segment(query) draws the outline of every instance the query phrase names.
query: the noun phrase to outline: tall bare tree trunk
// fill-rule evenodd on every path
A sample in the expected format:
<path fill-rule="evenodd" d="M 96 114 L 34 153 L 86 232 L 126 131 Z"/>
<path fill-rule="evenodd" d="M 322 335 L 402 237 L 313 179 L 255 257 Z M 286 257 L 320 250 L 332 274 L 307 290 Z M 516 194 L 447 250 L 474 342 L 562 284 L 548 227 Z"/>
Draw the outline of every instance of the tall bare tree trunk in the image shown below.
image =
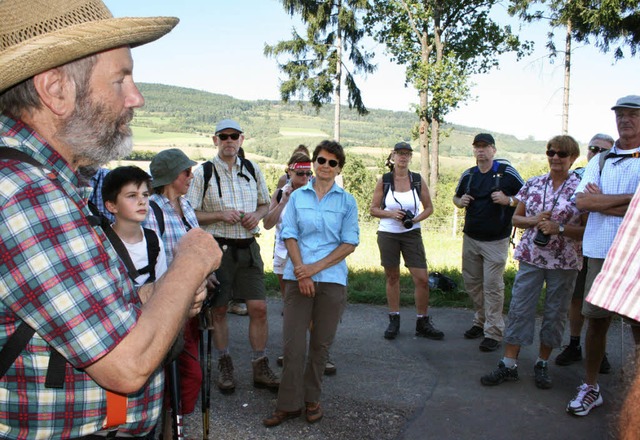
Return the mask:
<path fill-rule="evenodd" d="M 571 59 L 571 50 L 572 36 L 571 38 L 572 25 L 571 20 L 567 20 L 567 28 L 565 48 L 564 73 L 564 82 L 563 105 L 562 128 L 562 134 L 568 134 L 569 109 L 570 83 Z"/>
<path fill-rule="evenodd" d="M 430 174 L 429 151 L 429 122 L 427 119 L 428 97 L 428 82 L 426 77 L 422 79 L 422 84 L 419 90 L 420 103 L 419 124 L 419 137 L 421 168 L 421 176 L 428 181 Z M 428 44 L 428 36 L 427 32 L 423 32 L 421 38 L 422 52 L 421 57 L 423 65 L 427 67 L 430 51 Z"/>
<path fill-rule="evenodd" d="M 334 123 L 334 138 L 336 142 L 340 142 L 340 113 L 341 95 L 342 73 L 342 65 L 341 61 L 342 53 L 342 33 L 338 24 L 336 41 L 337 59 L 334 99 L 335 100 Z"/>

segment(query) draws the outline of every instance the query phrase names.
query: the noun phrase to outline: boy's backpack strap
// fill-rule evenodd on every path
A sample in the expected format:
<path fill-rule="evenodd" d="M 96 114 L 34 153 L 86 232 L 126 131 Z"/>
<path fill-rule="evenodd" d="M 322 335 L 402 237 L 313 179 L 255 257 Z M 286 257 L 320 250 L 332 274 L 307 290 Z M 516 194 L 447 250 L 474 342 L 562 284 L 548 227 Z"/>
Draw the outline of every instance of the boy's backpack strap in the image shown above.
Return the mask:
<path fill-rule="evenodd" d="M 112 229 L 110 225 L 106 225 L 106 227 L 103 227 L 105 234 L 115 249 L 119 257 L 124 264 L 131 279 L 133 282 L 140 274 L 136 269 L 124 244 L 116 232 Z"/>
<path fill-rule="evenodd" d="M 154 213 L 157 222 L 159 227 L 160 237 L 164 237 L 165 228 L 164 215 L 162 210 L 158 204 L 154 201 L 150 199 L 149 204 Z"/>
<path fill-rule="evenodd" d="M 142 274 L 149 273 L 149 277 L 145 283 L 145 284 L 150 283 L 156 281 L 156 276 L 155 269 L 160 251 L 159 239 L 155 231 L 147 228 L 143 228 L 144 235 L 146 240 L 148 261 L 148 266 L 139 270 L 139 273 Z"/>

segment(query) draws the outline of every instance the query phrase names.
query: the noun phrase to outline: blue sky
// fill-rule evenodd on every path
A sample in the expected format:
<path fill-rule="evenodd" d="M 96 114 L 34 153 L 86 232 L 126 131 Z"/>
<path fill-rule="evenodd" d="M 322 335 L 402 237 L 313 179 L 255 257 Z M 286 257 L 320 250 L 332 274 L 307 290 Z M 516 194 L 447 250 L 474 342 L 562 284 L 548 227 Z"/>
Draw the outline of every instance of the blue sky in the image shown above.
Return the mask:
<path fill-rule="evenodd" d="M 156 42 L 134 49 L 135 79 L 141 82 L 152 82 L 193 88 L 232 96 L 241 99 L 279 99 L 279 81 L 281 75 L 274 60 L 263 56 L 264 44 L 288 39 L 296 21 L 287 15 L 278 0 L 104 0 L 115 16 L 145 16 L 166 15 L 179 17 L 181 21 L 171 33 Z M 488 130 L 545 140 L 561 132 L 563 65 L 562 58 L 552 64 L 545 58 L 546 28 L 542 25 L 528 25 L 522 29 L 522 36 L 535 42 L 535 54 L 518 62 L 513 54 L 501 56 L 499 70 L 472 77 L 474 100 L 449 115 L 446 121 Z M 638 74 L 640 58 L 628 58 L 615 63 L 611 54 L 602 54 L 591 46 L 575 47 L 573 57 L 569 133 L 583 144 L 596 132 L 605 132 L 617 138 L 613 114 L 610 108 L 620 96 L 640 93 Z M 383 46 L 372 43 L 367 47 L 376 53 L 377 72 L 360 81 L 365 104 L 370 108 L 408 111 L 418 100 L 416 90 L 404 87 L 404 68 L 389 61 Z M 503 21 L 509 20 L 502 9 L 496 11 Z M 559 39 L 558 48 L 564 44 Z"/>

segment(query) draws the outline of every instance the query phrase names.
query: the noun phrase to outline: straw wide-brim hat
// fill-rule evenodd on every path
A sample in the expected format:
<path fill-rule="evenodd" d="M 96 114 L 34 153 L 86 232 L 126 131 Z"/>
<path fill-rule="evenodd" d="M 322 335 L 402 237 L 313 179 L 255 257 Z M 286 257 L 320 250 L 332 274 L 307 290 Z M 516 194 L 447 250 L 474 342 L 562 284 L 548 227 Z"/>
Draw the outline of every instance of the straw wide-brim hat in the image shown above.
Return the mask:
<path fill-rule="evenodd" d="M 174 17 L 135 17 L 115 18 L 101 0 L 0 0 L 0 81 L 0 92 L 49 69 L 57 67 L 85 56 L 122 46 L 134 47 L 156 40 L 173 29 L 179 20 Z"/>

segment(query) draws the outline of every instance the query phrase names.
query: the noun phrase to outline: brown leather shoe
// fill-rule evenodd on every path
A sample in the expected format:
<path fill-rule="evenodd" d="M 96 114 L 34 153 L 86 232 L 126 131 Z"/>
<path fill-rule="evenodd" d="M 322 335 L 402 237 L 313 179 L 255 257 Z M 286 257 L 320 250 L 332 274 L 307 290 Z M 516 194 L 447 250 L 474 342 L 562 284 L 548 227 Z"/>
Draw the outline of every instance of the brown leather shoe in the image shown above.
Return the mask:
<path fill-rule="evenodd" d="M 286 411 L 276 410 L 270 417 L 263 419 L 263 424 L 267 427 L 274 427 L 279 425 L 283 422 L 290 419 L 296 418 L 300 416 L 302 412 L 301 410 L 292 411 L 288 412 Z"/>
<path fill-rule="evenodd" d="M 323 412 L 319 402 L 305 402 L 306 410 L 306 419 L 308 423 L 315 423 L 319 421 L 323 418 Z"/>

